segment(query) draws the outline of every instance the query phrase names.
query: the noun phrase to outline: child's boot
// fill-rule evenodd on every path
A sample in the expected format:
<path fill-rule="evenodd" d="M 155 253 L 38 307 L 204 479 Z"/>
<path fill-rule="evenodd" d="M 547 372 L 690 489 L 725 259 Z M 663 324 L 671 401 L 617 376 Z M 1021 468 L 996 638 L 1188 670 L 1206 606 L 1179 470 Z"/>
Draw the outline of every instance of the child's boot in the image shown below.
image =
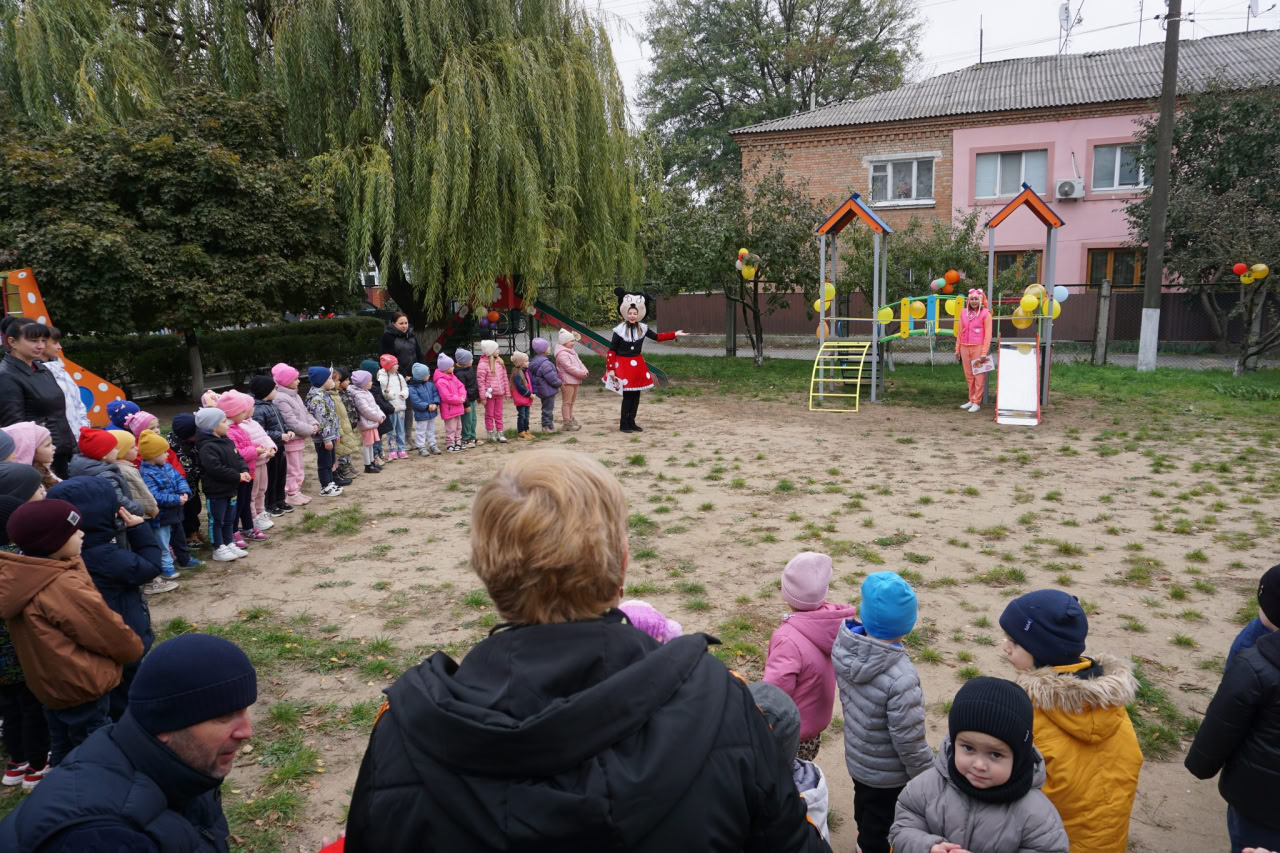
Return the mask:
<path fill-rule="evenodd" d="M 508 441 L 503 430 L 495 430 L 495 436 L 496 442 L 500 444 L 505 443 Z"/>

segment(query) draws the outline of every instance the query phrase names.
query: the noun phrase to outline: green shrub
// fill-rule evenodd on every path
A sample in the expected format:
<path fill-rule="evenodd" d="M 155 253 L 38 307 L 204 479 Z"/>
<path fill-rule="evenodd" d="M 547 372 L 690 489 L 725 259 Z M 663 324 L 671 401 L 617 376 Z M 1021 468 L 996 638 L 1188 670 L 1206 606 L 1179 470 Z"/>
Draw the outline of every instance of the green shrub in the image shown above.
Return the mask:
<path fill-rule="evenodd" d="M 384 323 L 375 317 L 356 317 L 282 323 L 251 329 L 202 332 L 198 338 L 203 367 L 206 373 L 230 372 L 234 384 L 242 385 L 250 376 L 279 362 L 287 362 L 304 372 L 311 363 L 353 368 L 364 358 L 376 358 Z M 185 397 L 191 389 L 187 349 L 181 335 L 110 335 L 69 338 L 64 341 L 69 359 L 125 389 L 130 394 L 143 390 L 168 396 Z"/>

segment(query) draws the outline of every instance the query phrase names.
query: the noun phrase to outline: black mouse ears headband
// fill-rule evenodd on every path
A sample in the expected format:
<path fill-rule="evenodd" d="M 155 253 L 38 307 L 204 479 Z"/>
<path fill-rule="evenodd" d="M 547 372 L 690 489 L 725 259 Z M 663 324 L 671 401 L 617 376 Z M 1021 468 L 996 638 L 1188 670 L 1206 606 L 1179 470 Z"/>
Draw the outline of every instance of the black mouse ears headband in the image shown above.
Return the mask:
<path fill-rule="evenodd" d="M 638 321 L 642 321 L 650 312 L 651 298 L 648 294 L 629 291 L 622 288 L 616 288 L 615 292 L 618 301 L 617 308 L 620 317 L 626 322 L 626 312 L 633 304 L 638 310 Z"/>

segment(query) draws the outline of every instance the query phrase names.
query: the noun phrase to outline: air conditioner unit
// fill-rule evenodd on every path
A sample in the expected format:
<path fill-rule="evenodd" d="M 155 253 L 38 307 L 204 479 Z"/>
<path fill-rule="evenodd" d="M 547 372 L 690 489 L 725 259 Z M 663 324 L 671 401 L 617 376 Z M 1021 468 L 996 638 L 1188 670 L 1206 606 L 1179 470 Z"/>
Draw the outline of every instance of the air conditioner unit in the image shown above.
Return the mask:
<path fill-rule="evenodd" d="M 1078 199 L 1083 197 L 1085 193 L 1083 178 L 1072 178 L 1058 181 L 1057 185 L 1056 194 L 1056 199 Z"/>

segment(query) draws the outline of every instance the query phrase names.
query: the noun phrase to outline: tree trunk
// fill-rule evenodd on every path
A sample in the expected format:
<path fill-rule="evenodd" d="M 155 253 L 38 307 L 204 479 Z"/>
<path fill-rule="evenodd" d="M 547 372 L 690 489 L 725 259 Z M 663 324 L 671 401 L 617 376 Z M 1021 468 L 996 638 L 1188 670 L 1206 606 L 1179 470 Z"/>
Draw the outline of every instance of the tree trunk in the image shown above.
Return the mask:
<path fill-rule="evenodd" d="M 191 398 L 196 401 L 200 400 L 204 392 L 203 378 L 204 374 L 201 355 L 196 334 L 193 330 L 186 330 L 183 335 L 188 350 L 189 366 L 191 377 Z"/>
<path fill-rule="evenodd" d="M 746 298 L 745 285 L 738 283 L 739 297 L 738 301 L 741 307 L 743 322 L 743 327 L 748 337 L 751 346 L 754 354 L 756 348 L 755 327 L 749 314 L 749 306 Z"/>
<path fill-rule="evenodd" d="M 753 318 L 755 332 L 754 353 L 755 366 L 760 368 L 763 364 L 764 352 L 762 317 L 759 301 L 760 296 L 758 282 L 753 279 L 752 286 L 752 296 Z"/>
<path fill-rule="evenodd" d="M 1201 306 L 1209 320 L 1212 331 L 1215 337 L 1214 350 L 1215 354 L 1225 354 L 1227 350 L 1227 331 L 1229 324 L 1228 319 L 1223 317 L 1215 299 L 1211 299 L 1208 287 L 1202 287 L 1199 294 Z"/>

